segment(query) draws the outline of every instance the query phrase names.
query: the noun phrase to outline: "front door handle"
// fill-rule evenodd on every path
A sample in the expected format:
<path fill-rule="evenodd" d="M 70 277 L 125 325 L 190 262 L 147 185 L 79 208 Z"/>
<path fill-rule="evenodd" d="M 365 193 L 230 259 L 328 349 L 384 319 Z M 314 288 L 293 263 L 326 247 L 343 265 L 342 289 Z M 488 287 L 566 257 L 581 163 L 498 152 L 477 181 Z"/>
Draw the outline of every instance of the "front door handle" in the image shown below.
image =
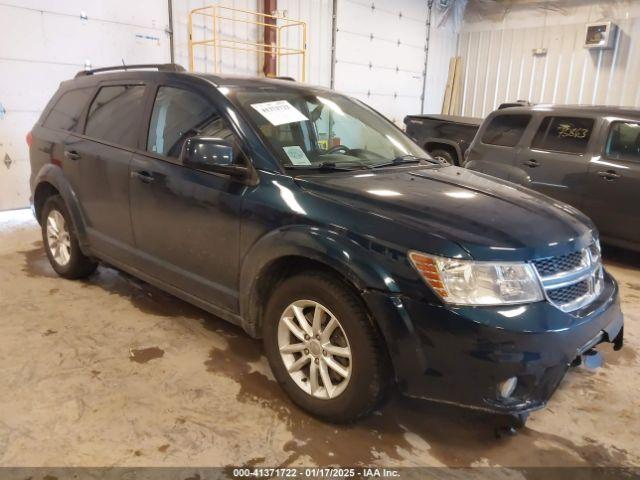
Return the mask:
<path fill-rule="evenodd" d="M 538 161 L 534 159 L 529 159 L 531 160 L 524 161 L 523 164 L 531 168 L 535 168 L 539 166 L 540 165 Z"/>
<path fill-rule="evenodd" d="M 134 171 L 131 173 L 132 177 L 137 177 L 141 182 L 146 183 L 152 183 L 156 180 L 155 179 L 152 173 L 147 171 L 141 170 L 143 171 Z"/>
<path fill-rule="evenodd" d="M 81 156 L 77 151 L 73 150 L 65 150 L 64 153 L 65 158 L 70 159 L 68 160 L 73 160 L 75 161 L 80 159 L 82 157 Z"/>
<path fill-rule="evenodd" d="M 609 170 L 605 171 L 599 171 L 597 175 L 607 181 L 612 181 L 620 177 L 620 175 L 614 170 Z"/>

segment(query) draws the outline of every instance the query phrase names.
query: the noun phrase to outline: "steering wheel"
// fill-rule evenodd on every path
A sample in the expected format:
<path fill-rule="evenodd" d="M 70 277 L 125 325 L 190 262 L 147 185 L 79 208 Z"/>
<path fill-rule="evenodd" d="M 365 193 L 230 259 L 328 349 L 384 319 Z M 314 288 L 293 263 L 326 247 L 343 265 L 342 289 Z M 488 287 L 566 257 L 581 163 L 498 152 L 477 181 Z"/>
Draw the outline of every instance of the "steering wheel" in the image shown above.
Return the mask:
<path fill-rule="evenodd" d="M 328 154 L 332 154 L 341 152 L 345 155 L 350 149 L 350 148 L 344 145 L 337 145 L 333 147 L 332 147 L 325 152 Z"/>

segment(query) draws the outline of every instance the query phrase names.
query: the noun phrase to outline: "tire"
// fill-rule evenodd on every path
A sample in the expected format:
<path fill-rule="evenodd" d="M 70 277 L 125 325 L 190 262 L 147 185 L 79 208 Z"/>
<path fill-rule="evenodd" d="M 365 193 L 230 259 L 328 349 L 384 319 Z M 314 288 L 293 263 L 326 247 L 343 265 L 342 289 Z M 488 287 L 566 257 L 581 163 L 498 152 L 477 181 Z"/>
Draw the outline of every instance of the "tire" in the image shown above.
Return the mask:
<path fill-rule="evenodd" d="M 304 410 L 324 420 L 339 423 L 350 422 L 367 415 L 382 402 L 391 378 L 386 350 L 360 299 L 350 286 L 336 276 L 319 271 L 289 277 L 277 285 L 268 301 L 262 328 L 265 352 L 276 379 L 294 402 Z M 304 332 L 292 306 L 299 306 L 307 319 L 307 334 L 309 338 L 306 342 L 290 330 L 284 318 L 291 318 L 299 333 Z M 317 308 L 322 310 L 318 324 L 323 327 L 315 330 L 313 318 Z M 280 349 L 288 343 L 299 351 L 282 354 Z M 302 367 L 289 374 L 289 370 L 298 361 L 307 363 Z M 341 356 L 347 350 L 351 353 L 349 358 Z M 316 373 L 316 382 L 312 381 L 313 367 Z M 347 378 L 336 372 L 348 372 Z M 338 322 L 332 324 L 332 314 Z M 299 350 L 301 345 L 308 347 L 304 350 Z M 327 377 L 330 387 L 324 382 Z M 334 370 L 336 363 L 340 370 Z M 335 328 L 331 334 L 331 324 Z M 300 359 L 308 356 L 308 361 Z"/>
<path fill-rule="evenodd" d="M 51 266 L 59 276 L 69 279 L 77 279 L 86 277 L 95 271 L 97 267 L 97 263 L 83 254 L 79 246 L 74 227 L 65 204 L 60 195 L 53 195 L 47 199 L 43 207 L 41 221 L 41 227 L 44 247 Z"/>
<path fill-rule="evenodd" d="M 445 160 L 452 165 L 459 165 L 459 164 L 455 156 L 450 153 L 449 151 L 440 149 L 436 149 L 429 152 L 432 157 L 436 159 L 443 159 Z"/>

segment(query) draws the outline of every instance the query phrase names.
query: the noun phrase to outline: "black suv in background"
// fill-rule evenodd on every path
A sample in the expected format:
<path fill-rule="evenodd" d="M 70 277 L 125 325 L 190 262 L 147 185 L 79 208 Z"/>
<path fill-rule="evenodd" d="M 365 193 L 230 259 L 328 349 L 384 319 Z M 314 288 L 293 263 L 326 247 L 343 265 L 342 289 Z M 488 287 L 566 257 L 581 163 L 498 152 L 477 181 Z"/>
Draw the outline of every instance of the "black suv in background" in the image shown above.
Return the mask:
<path fill-rule="evenodd" d="M 114 68 L 81 72 L 74 79 L 63 82 L 29 135 L 33 210 L 41 225 L 46 252 L 55 271 L 66 279 L 91 275 L 99 261 L 121 269 L 244 328 L 249 335 L 260 337 L 275 377 L 295 402 L 311 413 L 333 421 L 348 421 L 366 414 L 379 403 L 392 383 L 407 395 L 520 416 L 545 405 L 572 362 L 604 341 L 622 347 L 623 327 L 616 281 L 602 268 L 598 234 L 588 219 L 574 208 L 509 183 L 433 160 L 390 122 L 360 102 L 326 89 L 280 80 L 237 78 L 188 73 L 174 65 L 158 65 L 152 70 Z"/>
<path fill-rule="evenodd" d="M 640 110 L 610 107 L 538 105 L 534 107 L 519 107 L 495 111 L 486 118 L 470 146 L 464 167 L 508 180 L 538 191 L 578 208 L 592 219 L 601 233 L 604 242 L 640 251 L 640 211 L 637 206 L 640 199 Z"/>

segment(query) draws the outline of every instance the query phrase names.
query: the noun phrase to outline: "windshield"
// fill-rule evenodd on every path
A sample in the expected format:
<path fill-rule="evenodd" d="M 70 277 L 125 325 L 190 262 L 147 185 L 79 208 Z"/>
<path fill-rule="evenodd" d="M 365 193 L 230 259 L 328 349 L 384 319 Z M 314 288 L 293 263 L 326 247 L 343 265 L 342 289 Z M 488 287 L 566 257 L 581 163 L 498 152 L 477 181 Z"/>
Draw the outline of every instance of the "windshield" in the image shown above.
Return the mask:
<path fill-rule="evenodd" d="M 255 91 L 238 91 L 235 96 L 236 101 L 261 133 L 284 167 L 304 169 L 326 167 L 343 168 L 373 168 L 377 166 L 413 162 L 429 158 L 427 154 L 407 138 L 387 120 L 372 110 L 344 96 L 328 92 L 299 92 Z"/>

